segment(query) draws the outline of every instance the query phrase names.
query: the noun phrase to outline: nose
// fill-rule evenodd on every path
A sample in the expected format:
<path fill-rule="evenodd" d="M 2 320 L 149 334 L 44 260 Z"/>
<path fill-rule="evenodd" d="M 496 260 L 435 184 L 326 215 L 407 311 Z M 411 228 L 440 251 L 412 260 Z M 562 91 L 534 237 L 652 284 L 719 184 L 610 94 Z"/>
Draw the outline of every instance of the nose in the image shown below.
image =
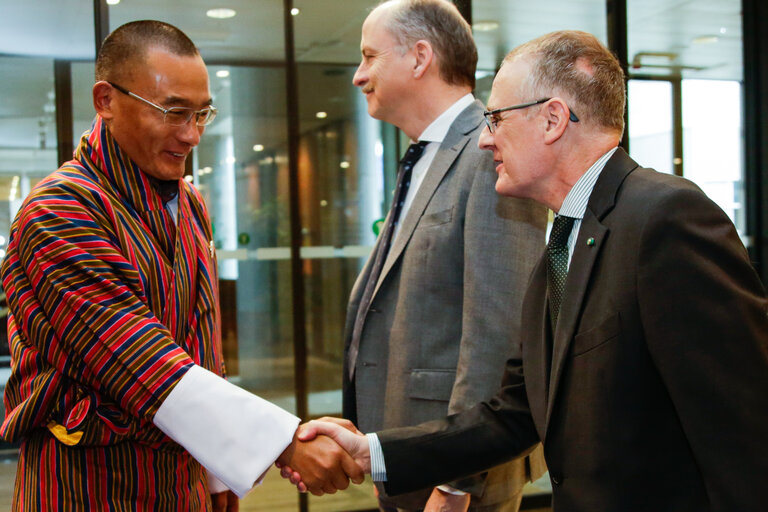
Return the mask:
<path fill-rule="evenodd" d="M 480 149 L 492 151 L 495 149 L 495 145 L 494 136 L 490 131 L 487 124 L 483 129 L 478 140 L 478 146 Z"/>
<path fill-rule="evenodd" d="M 179 126 L 178 137 L 179 140 L 193 147 L 197 146 L 199 144 L 200 138 L 205 129 L 205 126 L 197 126 L 194 115 L 190 121 L 183 125 Z"/>
<path fill-rule="evenodd" d="M 367 71 L 364 67 L 364 63 L 362 61 L 356 71 L 353 77 L 353 85 L 359 87 L 363 87 L 368 81 L 367 75 Z"/>

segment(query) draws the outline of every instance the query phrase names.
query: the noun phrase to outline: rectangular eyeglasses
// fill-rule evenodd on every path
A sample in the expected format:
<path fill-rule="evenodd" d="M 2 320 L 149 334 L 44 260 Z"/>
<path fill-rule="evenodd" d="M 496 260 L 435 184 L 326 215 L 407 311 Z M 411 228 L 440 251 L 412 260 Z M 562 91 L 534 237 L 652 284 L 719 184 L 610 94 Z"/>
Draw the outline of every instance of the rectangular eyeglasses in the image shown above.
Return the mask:
<path fill-rule="evenodd" d="M 547 102 L 552 98 L 545 98 L 539 100 L 492 110 L 483 112 L 483 114 L 485 121 L 490 133 L 494 132 L 498 125 L 503 119 L 498 117 L 498 114 L 508 111 L 522 109 Z M 579 120 L 575 113 L 569 108 L 569 119 L 573 122 L 578 122 Z"/>
<path fill-rule="evenodd" d="M 153 107 L 163 113 L 163 117 L 164 123 L 174 126 L 182 126 L 187 124 L 194 117 L 196 126 L 205 126 L 210 124 L 215 118 L 217 113 L 217 109 L 211 105 L 199 110 L 187 107 L 173 107 L 166 109 L 112 82 L 106 82 L 122 93 L 141 101 Z"/>

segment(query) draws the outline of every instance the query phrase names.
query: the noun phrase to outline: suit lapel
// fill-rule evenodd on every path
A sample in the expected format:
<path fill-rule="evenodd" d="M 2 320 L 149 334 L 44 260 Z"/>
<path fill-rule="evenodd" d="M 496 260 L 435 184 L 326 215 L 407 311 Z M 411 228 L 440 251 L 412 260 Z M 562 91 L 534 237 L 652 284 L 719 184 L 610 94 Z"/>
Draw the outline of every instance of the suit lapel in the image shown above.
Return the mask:
<path fill-rule="evenodd" d="M 600 175 L 591 194 L 573 251 L 556 331 L 553 335 L 553 348 L 547 407 L 546 424 L 548 428 L 552 414 L 554 403 L 570 346 L 577 329 L 594 266 L 609 234 L 609 230 L 602 222 L 614 207 L 620 187 L 627 175 L 638 166 L 620 147 L 609 160 Z"/>
<path fill-rule="evenodd" d="M 470 140 L 472 131 L 476 128 L 481 121 L 477 114 L 484 109 L 479 101 L 475 99 L 456 119 L 447 133 L 436 154 L 421 184 L 401 225 L 400 230 L 389 251 L 374 291 L 374 296 L 391 269 L 406 247 L 421 217 L 443 179 Z"/>

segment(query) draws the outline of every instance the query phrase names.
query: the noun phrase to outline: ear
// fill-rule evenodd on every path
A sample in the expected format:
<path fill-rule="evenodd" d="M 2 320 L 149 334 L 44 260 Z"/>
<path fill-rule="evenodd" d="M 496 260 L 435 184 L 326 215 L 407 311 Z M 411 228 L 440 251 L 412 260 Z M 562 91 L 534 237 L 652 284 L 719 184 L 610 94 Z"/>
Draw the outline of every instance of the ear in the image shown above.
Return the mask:
<path fill-rule="evenodd" d="M 115 92 L 114 88 L 105 81 L 99 81 L 94 84 L 93 89 L 93 104 L 96 111 L 103 119 L 108 120 L 114 116 L 113 96 Z"/>
<path fill-rule="evenodd" d="M 545 116 L 546 126 L 544 141 L 547 144 L 552 144 L 562 137 L 569 122 L 569 111 L 566 103 L 562 98 L 554 97 L 543 105 L 541 112 Z"/>
<path fill-rule="evenodd" d="M 434 56 L 433 50 L 431 44 L 425 40 L 418 40 L 413 46 L 412 51 L 414 52 L 415 60 L 413 71 L 414 78 L 419 79 L 427 72 L 433 60 Z"/>

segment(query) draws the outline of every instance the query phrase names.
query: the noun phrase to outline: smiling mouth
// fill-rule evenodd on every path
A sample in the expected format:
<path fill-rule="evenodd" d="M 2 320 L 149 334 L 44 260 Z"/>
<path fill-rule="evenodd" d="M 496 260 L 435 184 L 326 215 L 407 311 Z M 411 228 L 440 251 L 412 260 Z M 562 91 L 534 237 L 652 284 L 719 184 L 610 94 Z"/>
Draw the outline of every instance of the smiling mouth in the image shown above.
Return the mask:
<path fill-rule="evenodd" d="M 186 158 L 186 153 L 179 153 L 170 151 L 166 151 L 170 154 L 175 157 L 180 158 Z"/>

